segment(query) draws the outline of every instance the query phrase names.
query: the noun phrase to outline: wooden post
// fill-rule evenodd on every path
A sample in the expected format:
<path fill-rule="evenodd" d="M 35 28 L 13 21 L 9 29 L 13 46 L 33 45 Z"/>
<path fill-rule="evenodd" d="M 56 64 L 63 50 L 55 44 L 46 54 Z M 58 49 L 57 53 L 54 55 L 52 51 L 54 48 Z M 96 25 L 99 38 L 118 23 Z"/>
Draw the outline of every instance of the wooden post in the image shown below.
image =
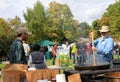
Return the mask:
<path fill-rule="evenodd" d="M 96 66 L 95 56 L 94 52 L 95 53 L 93 49 L 92 51 L 93 57 L 92 55 L 93 59 L 93 66 Z M 94 45 L 94 32 L 89 33 L 91 34 L 92 44 L 92 48 Z"/>

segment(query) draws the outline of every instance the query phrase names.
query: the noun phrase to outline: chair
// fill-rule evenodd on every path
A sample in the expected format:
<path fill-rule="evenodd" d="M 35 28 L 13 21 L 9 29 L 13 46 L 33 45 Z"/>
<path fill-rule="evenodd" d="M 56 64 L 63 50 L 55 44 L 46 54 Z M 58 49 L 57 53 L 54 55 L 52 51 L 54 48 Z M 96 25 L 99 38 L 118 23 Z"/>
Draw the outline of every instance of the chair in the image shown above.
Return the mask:
<path fill-rule="evenodd" d="M 80 76 L 80 74 L 78 73 L 70 75 L 68 77 L 68 82 L 82 82 Z"/>

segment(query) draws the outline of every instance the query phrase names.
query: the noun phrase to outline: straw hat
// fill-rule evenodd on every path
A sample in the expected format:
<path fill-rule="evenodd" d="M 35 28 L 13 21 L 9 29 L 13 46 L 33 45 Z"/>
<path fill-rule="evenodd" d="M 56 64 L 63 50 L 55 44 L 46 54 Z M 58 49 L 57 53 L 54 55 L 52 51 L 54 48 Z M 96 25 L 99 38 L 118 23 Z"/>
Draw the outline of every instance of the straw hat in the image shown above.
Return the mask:
<path fill-rule="evenodd" d="M 102 26 L 101 30 L 98 31 L 102 32 L 109 32 L 109 27 L 107 26 Z"/>
<path fill-rule="evenodd" d="M 26 33 L 26 34 L 31 35 L 32 33 L 28 31 L 29 30 L 25 27 L 20 27 L 15 31 L 19 34 Z"/>

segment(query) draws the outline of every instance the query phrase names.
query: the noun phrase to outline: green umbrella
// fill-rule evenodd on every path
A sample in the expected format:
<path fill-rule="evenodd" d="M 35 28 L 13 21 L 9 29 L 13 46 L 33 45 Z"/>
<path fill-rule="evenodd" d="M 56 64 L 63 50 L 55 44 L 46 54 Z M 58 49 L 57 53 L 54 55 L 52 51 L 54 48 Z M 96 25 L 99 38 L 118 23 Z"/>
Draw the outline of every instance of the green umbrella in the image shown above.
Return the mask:
<path fill-rule="evenodd" d="M 54 45 L 54 42 L 47 40 L 43 40 L 41 41 L 40 41 L 36 44 L 39 44 L 41 46 L 50 46 Z"/>

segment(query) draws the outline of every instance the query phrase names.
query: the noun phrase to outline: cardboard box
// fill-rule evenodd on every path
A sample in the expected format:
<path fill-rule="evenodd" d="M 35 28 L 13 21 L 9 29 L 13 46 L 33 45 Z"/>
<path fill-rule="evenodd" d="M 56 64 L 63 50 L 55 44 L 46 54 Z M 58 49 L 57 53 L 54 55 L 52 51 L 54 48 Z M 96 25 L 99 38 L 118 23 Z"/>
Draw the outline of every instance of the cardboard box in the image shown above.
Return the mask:
<path fill-rule="evenodd" d="M 7 64 L 2 71 L 2 76 L 3 82 L 23 82 L 25 79 L 26 78 L 25 73 L 27 70 L 27 65 L 19 64 Z"/>
<path fill-rule="evenodd" d="M 43 78 L 42 73 L 44 72 L 41 70 L 31 70 L 33 71 L 28 71 L 26 72 L 26 76 L 27 82 L 37 82 L 37 80 L 42 80 Z"/>

